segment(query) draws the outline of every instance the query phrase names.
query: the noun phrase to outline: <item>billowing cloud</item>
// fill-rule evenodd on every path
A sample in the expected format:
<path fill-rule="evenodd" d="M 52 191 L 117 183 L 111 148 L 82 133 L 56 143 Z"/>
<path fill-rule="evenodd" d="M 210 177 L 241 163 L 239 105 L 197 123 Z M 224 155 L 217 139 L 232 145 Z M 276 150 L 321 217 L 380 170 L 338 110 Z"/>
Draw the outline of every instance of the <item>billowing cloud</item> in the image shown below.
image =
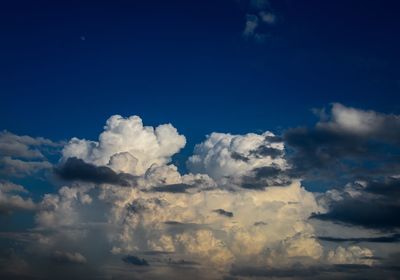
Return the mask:
<path fill-rule="evenodd" d="M 380 230 L 397 228 L 393 213 L 384 218 L 380 208 L 398 205 L 397 177 L 392 174 L 376 180 L 370 178 L 317 194 L 306 190 L 301 180 L 306 173 L 300 173 L 295 157 L 313 155 L 321 141 L 329 148 L 338 148 L 328 153 L 341 161 L 340 147 L 344 143 L 340 137 L 350 135 L 333 112 L 330 117 L 323 117 L 314 128 L 301 134 L 296 130 L 288 131 L 283 138 L 270 132 L 236 135 L 225 133 L 212 133 L 201 143 L 197 145 L 187 163 L 189 173 L 183 175 L 169 159 L 185 145 L 186 139 L 171 125 L 161 125 L 155 128 L 143 126 L 141 119 L 136 116 L 125 118 L 114 116 L 109 119 L 97 142 L 73 138 L 64 146 L 62 158 L 54 170 L 63 184 L 56 192 L 46 194 L 36 203 L 22 195 L 27 191 L 21 186 L 10 183 L 0 185 L 0 197 L 10 202 L 13 195 L 19 196 L 19 202 L 33 205 L 35 226 L 27 233 L 5 233 L 1 236 L 27 243 L 27 251 L 58 266 L 74 266 L 77 272 L 87 267 L 101 267 L 96 273 L 112 277 L 150 279 L 185 279 L 188 271 L 200 279 L 220 279 L 224 277 L 293 277 L 297 275 L 308 277 L 340 275 L 345 276 L 358 270 L 378 267 L 384 263 L 366 243 L 377 243 L 381 240 L 367 235 L 358 239 L 327 235 L 323 239 L 314 222 L 338 222 Z M 364 128 L 359 132 L 350 132 L 366 135 L 379 135 Z M 325 142 L 324 133 L 338 136 Z M 383 140 L 391 145 L 396 142 L 389 137 Z M 286 152 L 287 145 L 295 151 Z M 390 240 L 397 240 L 394 232 Z"/>
<path fill-rule="evenodd" d="M 203 173 L 207 174 L 221 185 L 225 185 L 234 181 L 239 184 L 244 180 L 250 180 L 250 176 L 253 180 L 266 179 L 275 177 L 288 167 L 284 155 L 284 144 L 272 132 L 266 132 L 262 134 L 251 133 L 244 135 L 234 135 L 222 133 L 211 133 L 203 143 L 196 145 L 194 153 L 188 160 L 187 164 L 190 171 L 194 173 Z M 261 187 L 267 186 L 266 182 L 261 182 Z M 255 188 L 260 188 L 259 185 L 254 184 Z"/>
<path fill-rule="evenodd" d="M 123 172 L 135 175 L 143 175 L 147 169 L 154 164 L 162 165 L 168 162 L 172 156 L 185 146 L 186 140 L 184 136 L 178 134 L 177 130 L 170 124 L 163 124 L 155 128 L 148 126 L 144 126 L 140 117 L 134 116 L 128 118 L 124 118 L 118 115 L 114 115 L 108 119 L 104 128 L 104 132 L 100 134 L 98 142 L 73 138 L 69 142 L 64 148 L 62 152 L 64 160 L 71 157 L 75 157 L 99 166 L 108 166 L 117 172 Z"/>

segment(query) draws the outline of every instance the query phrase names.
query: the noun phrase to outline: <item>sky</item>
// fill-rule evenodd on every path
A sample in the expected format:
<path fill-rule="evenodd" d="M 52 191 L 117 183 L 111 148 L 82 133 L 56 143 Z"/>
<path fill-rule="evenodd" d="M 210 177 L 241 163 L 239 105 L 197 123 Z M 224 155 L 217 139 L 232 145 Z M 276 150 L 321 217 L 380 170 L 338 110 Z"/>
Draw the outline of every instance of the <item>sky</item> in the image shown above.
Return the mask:
<path fill-rule="evenodd" d="M 399 279 L 400 239 L 400 72 L 399 3 L 395 1 L 194 0 L 190 1 L 16 1 L 0 3 L 0 277 L 7 279 L 186 279 L 189 275 L 196 279 Z"/>

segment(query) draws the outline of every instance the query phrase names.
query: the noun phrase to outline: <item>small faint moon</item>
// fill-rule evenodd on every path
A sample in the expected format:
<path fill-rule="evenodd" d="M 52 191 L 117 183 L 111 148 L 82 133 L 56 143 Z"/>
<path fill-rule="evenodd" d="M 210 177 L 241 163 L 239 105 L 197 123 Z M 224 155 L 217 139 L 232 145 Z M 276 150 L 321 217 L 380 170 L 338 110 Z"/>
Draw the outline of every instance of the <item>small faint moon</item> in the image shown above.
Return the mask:
<path fill-rule="evenodd" d="M 83 41 L 87 40 L 86 39 L 86 37 L 84 36 L 80 36 L 80 39 Z"/>

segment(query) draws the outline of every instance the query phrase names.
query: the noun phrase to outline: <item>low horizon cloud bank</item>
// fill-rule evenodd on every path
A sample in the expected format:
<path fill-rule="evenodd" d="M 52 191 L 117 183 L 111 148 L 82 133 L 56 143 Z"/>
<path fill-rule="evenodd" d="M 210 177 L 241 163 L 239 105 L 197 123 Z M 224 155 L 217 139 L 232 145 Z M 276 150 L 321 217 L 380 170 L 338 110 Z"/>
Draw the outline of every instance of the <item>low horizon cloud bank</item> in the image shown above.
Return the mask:
<path fill-rule="evenodd" d="M 316 110 L 319 120 L 314 127 L 289 128 L 281 136 L 269 131 L 239 135 L 213 132 L 194 148 L 194 152 L 187 160 L 188 173 L 182 174 L 170 160 L 186 145 L 186 138 L 171 124 L 163 124 L 156 127 L 145 126 L 140 117 L 110 116 L 97 140 L 73 138 L 65 143 L 4 132 L 0 133 L 0 171 L 5 174 L 0 184 L 0 215 L 10 217 L 21 212 L 33 215 L 33 225 L 22 232 L 2 232 L 0 238 L 19 241 L 23 249 L 11 247 L 0 255 L 0 275 L 52 279 L 84 278 L 159 279 L 186 279 L 189 273 L 197 279 L 238 279 L 244 277 L 277 277 L 308 278 L 353 277 L 355 271 L 367 279 L 376 275 L 398 276 L 398 267 L 395 263 L 398 238 L 385 238 L 398 235 L 400 207 L 400 167 L 398 163 L 400 146 L 400 116 L 352 108 L 334 102 L 329 110 Z M 29 196 L 35 189 L 15 183 L 22 177 L 38 176 L 59 188 L 54 192 L 45 194 L 38 200 Z M 329 186 L 314 193 L 304 186 L 306 180 Z M 52 163 L 45 157 L 49 150 L 59 151 L 61 156 L 58 162 Z"/>

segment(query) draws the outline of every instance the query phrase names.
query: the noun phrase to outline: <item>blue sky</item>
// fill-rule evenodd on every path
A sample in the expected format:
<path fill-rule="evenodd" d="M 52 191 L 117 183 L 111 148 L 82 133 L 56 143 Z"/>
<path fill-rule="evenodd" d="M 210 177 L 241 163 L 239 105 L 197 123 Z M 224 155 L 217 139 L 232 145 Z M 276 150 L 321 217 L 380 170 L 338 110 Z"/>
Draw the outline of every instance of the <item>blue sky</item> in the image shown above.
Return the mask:
<path fill-rule="evenodd" d="M 59 3 L 52 1 L 27 2 L 15 1 L 2 4 L 1 27 L 2 40 L 1 49 L 2 68 L 0 90 L 2 96 L 0 127 L 20 133 L 50 137 L 54 139 L 67 139 L 76 134 L 89 138 L 95 137 L 105 119 L 112 114 L 132 115 L 138 114 L 152 124 L 171 121 L 194 142 L 198 142 L 207 132 L 220 131 L 240 133 L 261 130 L 275 130 L 314 121 L 309 109 L 323 107 L 332 102 L 339 102 L 353 106 L 395 113 L 399 112 L 399 81 L 398 72 L 400 39 L 396 36 L 399 25 L 396 1 L 337 1 L 328 3 L 317 1 L 302 3 L 295 1 L 279 1 L 269 4 L 277 17 L 275 24 L 261 26 L 268 38 L 262 43 L 242 38 L 246 17 L 253 10 L 244 2 L 222 1 L 176 1 L 172 3 L 163 1 L 122 1 L 116 4 L 107 1 Z"/>
<path fill-rule="evenodd" d="M 194 0 L 190 1 L 33 1 L 16 0 L 0 3 L 0 278 L 9 279 L 124 279 L 187 279 L 189 273 L 193 279 L 264 279 L 286 277 L 297 279 L 356 279 L 395 279 L 399 277 L 400 249 L 400 72 L 399 1 Z"/>

